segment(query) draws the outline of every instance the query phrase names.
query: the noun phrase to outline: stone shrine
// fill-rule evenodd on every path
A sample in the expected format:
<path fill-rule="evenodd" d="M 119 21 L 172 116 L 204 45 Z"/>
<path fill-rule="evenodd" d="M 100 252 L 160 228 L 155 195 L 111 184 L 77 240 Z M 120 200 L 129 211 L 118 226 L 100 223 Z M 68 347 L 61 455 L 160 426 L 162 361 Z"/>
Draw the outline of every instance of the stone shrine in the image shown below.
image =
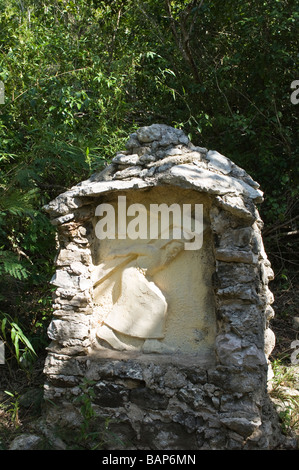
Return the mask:
<path fill-rule="evenodd" d="M 111 449 L 271 449 L 278 445 L 281 437 L 276 416 L 267 393 L 267 381 L 270 368 L 268 359 L 275 343 L 275 337 L 269 326 L 273 313 L 273 296 L 267 285 L 273 274 L 263 246 L 261 234 L 262 223 L 256 206 L 264 200 L 258 185 L 246 172 L 220 153 L 193 145 L 182 131 L 165 125 L 156 124 L 139 129 L 129 137 L 124 151 L 118 153 L 104 169 L 59 196 L 45 207 L 57 229 L 58 251 L 56 258 L 56 272 L 51 282 L 55 286 L 53 318 L 47 332 L 51 341 L 45 366 L 45 397 L 48 401 L 47 418 L 52 425 L 72 430 L 81 423 L 76 397 L 80 396 L 82 383 L 92 383 L 94 395 L 92 405 L 99 422 L 110 419 L 110 428 L 119 438 L 106 446 Z"/>

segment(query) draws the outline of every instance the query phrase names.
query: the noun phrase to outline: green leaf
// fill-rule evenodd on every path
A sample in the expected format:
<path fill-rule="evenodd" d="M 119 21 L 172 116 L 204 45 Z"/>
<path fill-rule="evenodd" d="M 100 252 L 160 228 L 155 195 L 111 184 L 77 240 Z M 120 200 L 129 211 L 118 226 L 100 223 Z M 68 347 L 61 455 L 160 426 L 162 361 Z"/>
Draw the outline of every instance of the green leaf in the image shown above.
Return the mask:
<path fill-rule="evenodd" d="M 33 347 L 28 339 L 24 334 L 21 328 L 14 322 L 11 323 L 11 324 L 14 329 L 15 329 L 17 334 L 18 340 L 20 339 L 28 348 L 34 355 L 36 355 L 35 351 Z"/>
<path fill-rule="evenodd" d="M 5 316 L 1 321 L 1 332 L 2 330 L 3 339 L 6 340 L 6 333 L 5 329 L 6 327 L 7 319 Z"/>

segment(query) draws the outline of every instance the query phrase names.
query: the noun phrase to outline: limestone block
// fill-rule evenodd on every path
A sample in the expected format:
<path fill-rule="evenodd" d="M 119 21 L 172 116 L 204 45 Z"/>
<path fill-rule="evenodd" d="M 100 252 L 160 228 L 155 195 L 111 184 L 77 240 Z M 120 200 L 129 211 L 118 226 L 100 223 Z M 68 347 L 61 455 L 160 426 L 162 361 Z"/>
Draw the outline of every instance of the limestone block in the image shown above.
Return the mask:
<path fill-rule="evenodd" d="M 219 317 L 228 325 L 229 324 L 232 329 L 237 332 L 240 338 L 249 337 L 256 340 L 262 336 L 261 330 L 264 324 L 263 318 L 261 318 L 261 314 L 260 310 L 256 305 L 252 304 L 241 304 L 236 302 L 232 306 L 231 304 L 225 305 L 225 304 L 219 307 L 218 312 Z"/>
<path fill-rule="evenodd" d="M 55 304 L 61 305 L 61 308 L 65 309 L 66 306 L 70 311 L 74 307 L 84 307 L 90 303 L 91 299 L 90 295 L 76 291 L 76 293 L 71 295 L 69 291 L 64 291 L 63 293 L 57 292 L 56 291 L 57 297 L 55 300 Z"/>
<path fill-rule="evenodd" d="M 232 217 L 226 213 L 227 212 L 218 209 L 218 207 L 212 206 L 209 213 L 211 221 L 211 225 L 213 232 L 217 234 L 217 238 L 218 238 L 224 233 L 228 230 L 229 230 L 232 224 Z"/>
<path fill-rule="evenodd" d="M 156 158 L 154 155 L 150 154 L 146 154 L 148 153 L 141 155 L 139 159 L 140 163 L 144 164 L 148 164 L 153 162 L 157 159 Z"/>
<path fill-rule="evenodd" d="M 51 224 L 54 225 L 54 226 L 63 224 L 69 222 L 75 218 L 75 214 L 73 213 L 69 213 L 65 215 L 57 218 L 55 218 L 51 220 Z M 63 209 L 64 211 L 68 209 Z"/>
<path fill-rule="evenodd" d="M 22 434 L 14 438 L 9 447 L 9 450 L 18 450 L 22 451 L 27 450 L 37 450 L 42 449 L 42 437 L 32 434 Z"/>
<path fill-rule="evenodd" d="M 209 168 L 215 168 L 224 174 L 229 174 L 231 171 L 232 167 L 232 163 L 229 159 L 218 152 L 213 150 L 209 150 L 206 156 L 209 162 Z"/>
<path fill-rule="evenodd" d="M 151 143 L 155 142 L 159 144 L 159 146 L 167 146 L 171 144 L 177 145 L 179 143 L 187 145 L 189 141 L 188 137 L 184 135 L 183 131 L 179 129 L 176 129 L 166 125 L 154 124 L 150 126 L 145 126 L 137 130 L 136 135 L 134 134 L 130 137 L 133 139 L 133 143 L 137 136 L 137 138 L 140 143 Z M 129 143 L 131 148 L 132 143 Z"/>
<path fill-rule="evenodd" d="M 260 266 L 261 272 L 261 277 L 262 281 L 264 284 L 268 284 L 269 282 L 270 281 L 274 279 L 274 272 L 271 267 L 268 263 L 263 262 Z"/>
<path fill-rule="evenodd" d="M 265 311 L 265 317 L 268 322 L 273 318 L 274 318 L 275 314 L 274 309 L 270 306 L 272 305 L 267 305 Z"/>
<path fill-rule="evenodd" d="M 181 148 L 181 146 L 175 146 L 169 149 L 164 152 L 164 157 L 175 156 L 183 155 L 185 154 L 187 149 L 186 150 Z M 189 150 L 188 148 L 188 152 L 189 154 Z"/>
<path fill-rule="evenodd" d="M 259 271 L 258 266 L 245 264 L 246 263 L 237 263 L 217 262 L 217 270 L 219 285 L 224 288 L 224 287 L 228 287 L 235 283 L 235 279 L 241 284 L 246 284 L 259 282 Z"/>
<path fill-rule="evenodd" d="M 217 260 L 229 262 L 247 263 L 252 264 L 256 264 L 258 260 L 258 259 L 257 255 L 255 255 L 250 251 L 241 250 L 237 250 L 226 248 L 222 248 L 220 249 L 216 249 L 215 252 L 215 256 Z"/>
<path fill-rule="evenodd" d="M 121 179 L 130 178 L 138 176 L 140 174 L 141 170 L 140 166 L 130 166 L 132 167 L 128 167 L 115 173 L 113 177 L 114 180 Z"/>
<path fill-rule="evenodd" d="M 47 356 L 46 361 L 45 359 L 44 373 L 47 374 L 56 376 L 62 374 L 66 376 L 75 377 L 79 376 L 83 377 L 83 372 L 80 367 L 78 360 L 74 358 L 67 357 L 61 353 L 59 354 L 52 353 L 50 352 Z"/>
<path fill-rule="evenodd" d="M 171 130 L 170 130 L 164 134 L 162 134 L 162 137 L 160 141 L 159 140 L 159 145 L 162 146 L 166 147 L 172 144 L 175 144 L 182 143 L 186 145 L 189 143 L 189 139 L 185 136 L 181 130 L 177 129 L 173 129 Z"/>
<path fill-rule="evenodd" d="M 200 153 L 204 155 L 206 155 L 208 151 L 208 149 L 204 147 L 201 147 L 193 145 L 191 142 L 189 142 L 188 147 L 191 151 L 195 151 Z"/>
<path fill-rule="evenodd" d="M 252 237 L 254 232 L 252 228 L 250 227 L 242 227 L 244 228 L 240 228 L 234 229 L 226 234 L 226 238 L 227 244 L 229 244 L 228 240 L 231 236 L 231 244 L 240 248 L 249 249 L 250 250 Z M 223 236 L 222 239 L 223 241 Z"/>
<path fill-rule="evenodd" d="M 158 125 L 153 124 L 155 125 L 149 126 L 145 126 L 137 130 L 136 136 L 141 143 L 146 143 L 151 142 L 155 140 L 159 140 L 161 137 L 161 127 Z"/>
<path fill-rule="evenodd" d="M 228 194 L 221 196 L 216 196 L 215 200 L 218 205 L 230 213 L 239 218 L 244 219 L 249 221 L 247 222 L 254 222 L 256 218 L 255 213 L 254 207 L 251 201 L 247 199 L 246 204 L 243 198 L 239 196 L 233 196 Z"/>
<path fill-rule="evenodd" d="M 231 175 L 237 178 L 239 178 L 241 179 L 248 184 L 255 188 L 259 188 L 260 186 L 257 182 L 252 179 L 250 175 L 248 175 L 246 171 L 234 163 L 232 163 L 232 168 Z"/>
<path fill-rule="evenodd" d="M 265 353 L 260 350 L 255 344 L 250 344 L 250 345 L 245 348 L 244 347 L 243 356 L 243 364 L 250 367 L 250 366 L 254 367 L 261 365 L 266 365 L 266 360 Z"/>
<path fill-rule="evenodd" d="M 241 338 L 233 334 L 229 333 L 218 335 L 216 342 L 216 352 L 219 359 L 220 363 L 224 365 L 239 366 L 243 364 L 242 342 Z"/>
<path fill-rule="evenodd" d="M 78 248 L 77 245 L 73 245 L 74 249 L 62 249 L 60 250 L 56 260 L 56 265 L 59 266 L 67 266 L 72 264 L 70 263 L 83 263 L 88 266 L 91 262 L 91 258 L 90 253 L 88 250 L 83 250 Z"/>
<path fill-rule="evenodd" d="M 48 328 L 48 335 L 50 339 L 57 341 L 65 345 L 69 344 L 72 339 L 77 339 L 82 341 L 89 337 L 89 321 L 88 319 L 83 322 L 82 316 L 79 317 L 79 320 L 75 321 L 77 316 L 73 315 L 75 316 L 71 319 L 53 319 L 50 324 Z"/>
<path fill-rule="evenodd" d="M 264 247 L 260 228 L 259 228 L 257 223 L 254 223 L 253 226 L 254 231 L 252 239 L 252 248 L 254 252 L 258 254 L 261 259 L 267 260 L 267 255 L 266 255 Z"/>
<path fill-rule="evenodd" d="M 76 288 L 70 289 L 66 289 L 62 287 L 58 287 L 53 295 L 53 297 L 54 299 L 60 297 L 58 298 L 70 299 L 73 297 L 78 293 Z"/>
<path fill-rule="evenodd" d="M 210 172 L 210 171 L 187 164 L 182 165 L 178 165 L 172 168 L 171 169 L 167 178 L 168 182 L 177 181 L 177 178 L 188 187 L 196 188 L 201 191 L 211 193 L 211 194 L 222 195 L 234 192 L 238 195 L 243 195 L 260 202 L 262 199 L 262 191 L 253 188 L 241 180 L 236 179 L 229 176 Z"/>
<path fill-rule="evenodd" d="M 44 206 L 44 210 L 49 213 L 53 216 L 63 215 L 67 214 L 74 209 L 81 207 L 84 203 L 81 198 L 79 198 L 71 192 L 65 192 L 52 201 L 47 205 Z"/>
<path fill-rule="evenodd" d="M 131 391 L 130 396 L 131 401 L 137 405 L 144 409 L 159 410 L 164 410 L 168 408 L 169 399 L 165 396 L 161 394 L 155 392 L 145 387 L 139 387 L 141 388 L 136 388 Z"/>
<path fill-rule="evenodd" d="M 81 291 L 87 291 L 92 288 L 92 282 L 89 276 L 84 275 L 80 275 L 78 278 L 78 286 Z"/>
<path fill-rule="evenodd" d="M 98 182 L 90 184 L 76 190 L 81 196 L 95 196 L 107 193 L 111 191 L 117 191 L 115 190 L 123 191 L 131 189 L 142 189 L 152 185 L 148 183 L 147 183 L 142 180 L 138 178 L 131 178 L 133 179 L 123 181 L 123 180 L 108 181 L 102 182 Z"/>
<path fill-rule="evenodd" d="M 71 262 L 70 265 L 69 272 L 72 274 L 78 275 L 78 276 L 82 274 L 88 275 L 89 271 L 88 267 L 84 264 L 83 264 L 79 261 L 73 261 L 75 262 Z"/>
<path fill-rule="evenodd" d="M 110 181 L 112 178 L 112 174 L 114 173 L 116 166 L 116 165 L 112 163 L 109 165 L 105 166 L 105 167 L 102 171 L 95 173 L 89 178 L 88 183 L 84 182 L 81 183 L 85 184 L 89 184 L 91 182 L 106 181 Z"/>
<path fill-rule="evenodd" d="M 79 277 L 70 275 L 67 271 L 60 269 L 56 271 L 56 272 L 53 276 L 50 282 L 52 285 L 66 289 L 72 289 L 77 287 L 78 285 L 78 278 Z"/>
<path fill-rule="evenodd" d="M 265 341 L 264 347 L 264 351 L 267 358 L 269 357 L 275 346 L 275 341 L 276 343 L 274 332 L 269 328 L 268 327 L 265 331 L 265 337 L 264 341 Z"/>
<path fill-rule="evenodd" d="M 256 292 L 255 293 L 254 287 L 240 284 L 235 284 L 235 285 L 223 288 L 221 288 L 217 289 L 218 296 L 221 298 L 236 299 L 245 300 L 249 301 L 253 303 L 258 303 L 259 299 Z"/>
<path fill-rule="evenodd" d="M 267 285 L 261 285 L 259 295 L 259 299 L 261 306 L 262 304 L 267 305 L 271 305 L 274 301 L 274 296 Z"/>
<path fill-rule="evenodd" d="M 127 149 L 131 149 L 139 146 L 140 144 L 139 139 L 138 141 L 137 133 L 132 133 L 129 137 L 129 138 L 126 143 L 125 146 Z"/>
<path fill-rule="evenodd" d="M 260 418 L 255 421 L 241 417 L 239 417 L 231 416 L 233 417 L 221 418 L 221 422 L 227 427 L 232 430 L 236 432 L 245 438 L 248 438 L 261 424 Z"/>
<path fill-rule="evenodd" d="M 139 162 L 139 157 L 137 154 L 127 155 L 122 154 L 118 154 L 117 156 L 112 159 L 112 163 L 120 165 L 128 166 L 126 165 L 134 166 L 138 164 Z"/>

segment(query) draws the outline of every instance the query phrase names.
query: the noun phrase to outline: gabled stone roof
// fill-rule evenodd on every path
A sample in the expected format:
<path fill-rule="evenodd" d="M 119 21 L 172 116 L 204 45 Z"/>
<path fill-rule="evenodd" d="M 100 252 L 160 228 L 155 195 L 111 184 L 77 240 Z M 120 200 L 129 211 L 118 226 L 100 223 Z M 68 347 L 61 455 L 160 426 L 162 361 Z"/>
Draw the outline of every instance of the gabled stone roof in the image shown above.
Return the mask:
<path fill-rule="evenodd" d="M 93 174 L 90 178 L 78 184 L 60 195 L 44 207 L 44 210 L 50 214 L 53 224 L 59 224 L 71 220 L 73 211 L 85 205 L 85 198 L 98 196 L 113 191 L 136 189 L 141 189 L 154 186 L 169 185 L 200 191 L 229 199 L 239 198 L 256 203 L 262 202 L 263 194 L 258 185 L 247 173 L 228 158 L 216 151 L 193 145 L 183 131 L 163 124 L 154 124 L 150 126 L 141 127 L 136 133 L 131 134 L 126 144 L 126 150 L 118 152 L 107 166 L 101 172 Z M 231 202 L 227 205 L 237 206 Z"/>

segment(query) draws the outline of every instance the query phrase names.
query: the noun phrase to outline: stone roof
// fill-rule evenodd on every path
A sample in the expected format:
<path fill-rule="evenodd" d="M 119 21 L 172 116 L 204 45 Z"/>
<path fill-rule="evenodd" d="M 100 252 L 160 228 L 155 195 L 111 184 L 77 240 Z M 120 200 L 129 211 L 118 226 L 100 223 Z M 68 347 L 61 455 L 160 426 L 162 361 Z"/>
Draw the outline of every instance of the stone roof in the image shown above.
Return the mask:
<path fill-rule="evenodd" d="M 236 197 L 256 203 L 262 202 L 263 194 L 258 185 L 245 171 L 219 152 L 194 145 L 181 129 L 177 129 L 163 124 L 155 124 L 139 128 L 136 132 L 130 135 L 123 151 L 118 152 L 107 166 L 100 172 L 94 174 L 88 179 L 78 184 L 60 195 L 44 207 L 44 211 L 48 212 L 54 224 L 63 223 L 72 219 L 72 212 L 85 204 L 84 199 L 90 197 L 95 197 L 112 191 L 136 189 L 165 185 L 179 186 L 186 189 L 192 189 L 217 196 L 232 198 Z"/>

